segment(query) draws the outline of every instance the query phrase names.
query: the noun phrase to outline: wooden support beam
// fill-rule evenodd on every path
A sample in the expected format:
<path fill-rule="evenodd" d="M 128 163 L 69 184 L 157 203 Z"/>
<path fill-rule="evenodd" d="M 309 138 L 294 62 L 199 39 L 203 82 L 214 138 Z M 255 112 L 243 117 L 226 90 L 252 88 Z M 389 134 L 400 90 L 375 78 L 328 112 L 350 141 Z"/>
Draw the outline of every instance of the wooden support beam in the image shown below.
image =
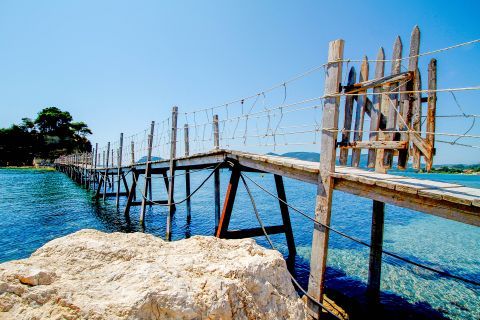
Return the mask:
<path fill-rule="evenodd" d="M 219 223 L 216 233 L 216 237 L 224 238 L 227 232 L 235 199 L 239 181 L 240 177 L 240 171 L 236 164 L 231 170 L 231 175 L 228 187 L 227 188 L 225 199 L 223 206 L 222 212 Z"/>
<path fill-rule="evenodd" d="M 332 200 L 334 180 L 330 173 L 335 172 L 336 146 L 340 98 L 338 95 L 342 76 L 342 65 L 344 44 L 344 40 L 336 40 L 329 43 L 328 63 L 326 67 L 325 92 L 325 96 L 322 120 L 322 128 L 331 128 L 335 131 L 322 131 L 321 140 L 320 162 L 319 169 L 320 173 L 318 178 L 316 204 L 315 213 L 315 220 L 324 225 L 330 225 Z M 308 293 L 316 300 L 322 302 L 323 298 L 325 281 L 325 274 L 328 250 L 329 230 L 316 226 L 313 231 L 312 250 L 310 262 L 310 272 L 308 288 Z M 320 314 L 321 310 L 318 305 L 308 299 L 307 308 L 307 312 L 311 317 L 318 318 Z"/>
<path fill-rule="evenodd" d="M 152 205 L 161 205 L 168 204 L 168 200 L 147 200 L 147 204 Z M 130 205 L 133 206 L 138 206 L 142 205 L 142 202 L 140 201 L 132 201 Z"/>
<path fill-rule="evenodd" d="M 385 203 L 379 201 L 373 200 L 372 222 L 371 231 L 371 245 L 369 259 L 369 265 L 368 282 L 367 287 L 369 296 L 372 302 L 377 303 L 380 295 L 382 259 L 383 238 L 384 226 L 384 219 Z"/>
<path fill-rule="evenodd" d="M 254 237 L 264 236 L 263 228 L 259 227 L 255 227 L 257 228 L 252 228 L 237 230 L 227 230 L 222 238 L 229 239 L 238 239 Z M 284 225 L 278 225 L 276 226 L 265 226 L 265 231 L 266 231 L 268 235 L 275 234 L 284 233 L 285 229 Z"/>
<path fill-rule="evenodd" d="M 96 190 L 95 197 L 97 199 L 99 198 L 101 194 L 101 190 L 104 182 L 104 177 L 103 177 L 99 175 L 98 182 Z"/>
<path fill-rule="evenodd" d="M 142 202 L 140 216 L 140 224 L 143 226 L 145 222 L 145 216 L 147 201 L 147 196 L 149 185 L 150 183 L 151 185 L 151 175 L 150 171 L 151 165 L 151 160 L 153 140 L 155 121 L 151 121 L 150 133 L 148 136 L 148 141 L 147 160 L 145 172 L 144 177 L 145 177 L 145 181 L 142 196 Z"/>
<path fill-rule="evenodd" d="M 218 227 L 218 225 L 220 218 L 220 169 L 216 169 L 214 173 L 214 196 L 215 218 L 215 234 Z M 214 145 L 214 149 L 218 150 L 219 148 L 219 128 L 218 115 L 214 115 L 213 118 Z"/>
<path fill-rule="evenodd" d="M 129 194 L 129 187 L 125 177 L 125 173 L 124 175 L 122 171 L 121 178 L 123 182 L 124 188 L 126 193 Z"/>
<path fill-rule="evenodd" d="M 174 203 L 174 192 L 175 170 L 176 144 L 177 142 L 177 127 L 178 109 L 177 105 L 172 108 L 172 116 L 171 141 L 170 157 L 169 172 L 169 179 L 168 198 L 169 212 L 167 216 L 166 231 L 166 238 L 168 241 L 171 240 L 171 221 L 175 210 Z"/>
<path fill-rule="evenodd" d="M 275 182 L 277 191 L 277 195 L 280 200 L 279 201 L 280 210 L 282 217 L 284 229 L 283 230 L 285 233 L 287 244 L 289 251 L 289 255 L 295 255 L 296 251 L 295 243 L 291 223 L 288 206 L 286 205 L 287 201 L 283 180 L 282 176 L 278 175 L 274 175 Z"/>
<path fill-rule="evenodd" d="M 125 217 L 129 217 L 130 208 L 133 202 L 135 196 L 138 177 L 138 176 L 134 168 L 132 168 L 132 173 L 133 179 L 129 194 L 128 195 L 127 201 L 124 212 Z"/>
<path fill-rule="evenodd" d="M 190 191 L 191 193 L 190 186 L 190 170 L 186 168 L 185 173 L 185 184 L 186 202 L 186 206 L 187 222 L 190 222 L 191 218 L 191 206 Z M 184 141 L 185 157 L 189 157 L 189 129 L 188 124 L 184 124 Z"/>
<path fill-rule="evenodd" d="M 167 171 L 162 171 L 161 173 L 163 177 L 163 179 L 166 189 L 167 194 L 168 194 L 169 188 L 169 177 L 167 173 Z M 172 204 L 174 212 L 176 209 L 176 208 L 175 204 Z M 172 202 L 174 203 L 174 196 Z M 152 169 L 151 171 L 153 171 Z"/>
<path fill-rule="evenodd" d="M 108 197 L 116 197 L 118 193 L 119 196 L 128 196 L 128 193 L 127 192 L 123 192 L 117 193 L 116 191 L 114 192 L 107 192 L 104 194 L 102 194 L 103 196 Z"/>

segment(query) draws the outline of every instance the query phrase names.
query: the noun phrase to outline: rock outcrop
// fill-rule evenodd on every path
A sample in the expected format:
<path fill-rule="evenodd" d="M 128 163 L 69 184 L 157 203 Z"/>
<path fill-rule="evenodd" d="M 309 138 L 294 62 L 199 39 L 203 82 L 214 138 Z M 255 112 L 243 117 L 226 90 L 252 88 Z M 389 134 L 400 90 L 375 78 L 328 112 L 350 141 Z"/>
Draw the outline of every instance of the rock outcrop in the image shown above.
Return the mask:
<path fill-rule="evenodd" d="M 297 295 L 289 278 L 284 260 L 278 252 L 262 248 L 251 239 L 237 240 L 224 240 L 212 237 L 196 237 L 169 243 L 149 234 L 102 233 L 94 230 L 83 230 L 73 234 L 53 240 L 36 251 L 30 258 L 0 264 L 0 319 L 301 319 L 305 318 L 304 305 Z"/>

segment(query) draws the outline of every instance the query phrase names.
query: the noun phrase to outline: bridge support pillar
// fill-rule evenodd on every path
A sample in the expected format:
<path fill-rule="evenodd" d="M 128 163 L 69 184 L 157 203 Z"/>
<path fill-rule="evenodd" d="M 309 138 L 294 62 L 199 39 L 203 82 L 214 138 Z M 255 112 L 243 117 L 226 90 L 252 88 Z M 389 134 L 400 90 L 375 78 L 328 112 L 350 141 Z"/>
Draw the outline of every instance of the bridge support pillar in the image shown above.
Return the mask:
<path fill-rule="evenodd" d="M 320 154 L 319 177 L 317 187 L 317 191 L 315 213 L 315 220 L 319 223 L 314 226 L 308 290 L 309 295 L 317 301 L 321 303 L 323 300 L 325 281 L 325 274 L 328 250 L 329 233 L 329 229 L 324 226 L 330 226 L 332 200 L 334 184 L 334 180 L 331 174 L 335 169 L 337 133 L 339 113 L 340 97 L 337 95 L 340 91 L 344 42 L 343 40 L 336 40 L 329 43 L 328 62 L 326 68 L 325 90 L 324 91 L 325 98 L 322 119 L 321 150 Z M 307 310 L 309 317 L 316 319 L 320 318 L 321 309 L 318 304 L 309 299 L 307 305 Z M 328 128 L 332 130 L 324 130 Z"/>

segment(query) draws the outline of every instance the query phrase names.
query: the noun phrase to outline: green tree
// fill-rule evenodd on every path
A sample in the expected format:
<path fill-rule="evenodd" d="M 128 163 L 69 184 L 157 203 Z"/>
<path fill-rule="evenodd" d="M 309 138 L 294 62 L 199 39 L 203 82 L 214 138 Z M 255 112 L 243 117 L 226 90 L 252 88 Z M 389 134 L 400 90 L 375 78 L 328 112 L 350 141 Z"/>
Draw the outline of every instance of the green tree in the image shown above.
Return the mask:
<path fill-rule="evenodd" d="M 17 125 L 13 125 L 9 128 L 0 129 L 0 165 L 30 165 L 35 157 L 39 158 L 52 160 L 61 155 L 76 152 L 82 152 L 91 151 L 91 144 L 87 137 L 92 131 L 85 122 L 72 122 L 73 118 L 68 111 L 63 111 L 56 107 L 48 107 L 40 111 L 34 121 L 29 118 L 22 118 L 21 124 Z"/>
<path fill-rule="evenodd" d="M 62 111 L 56 107 L 49 107 L 45 108 L 38 113 L 35 123 L 40 133 L 48 134 L 53 133 L 59 134 L 66 133 L 70 128 L 70 124 L 73 119 L 71 115 L 68 111 Z"/>

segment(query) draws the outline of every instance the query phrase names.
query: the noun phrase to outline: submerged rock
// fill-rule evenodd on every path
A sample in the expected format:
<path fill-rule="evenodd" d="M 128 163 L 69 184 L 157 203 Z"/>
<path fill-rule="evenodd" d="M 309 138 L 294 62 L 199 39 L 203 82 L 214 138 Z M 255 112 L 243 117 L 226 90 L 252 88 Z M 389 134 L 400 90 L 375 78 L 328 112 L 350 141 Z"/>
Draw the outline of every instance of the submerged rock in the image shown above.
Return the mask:
<path fill-rule="evenodd" d="M 301 319 L 305 318 L 304 305 L 297 295 L 292 285 L 282 256 L 276 251 L 264 249 L 251 239 L 231 240 L 197 236 L 184 240 L 169 242 L 148 234 L 103 233 L 95 230 L 84 230 L 53 240 L 36 251 L 30 258 L 0 264 L 0 319 Z"/>

